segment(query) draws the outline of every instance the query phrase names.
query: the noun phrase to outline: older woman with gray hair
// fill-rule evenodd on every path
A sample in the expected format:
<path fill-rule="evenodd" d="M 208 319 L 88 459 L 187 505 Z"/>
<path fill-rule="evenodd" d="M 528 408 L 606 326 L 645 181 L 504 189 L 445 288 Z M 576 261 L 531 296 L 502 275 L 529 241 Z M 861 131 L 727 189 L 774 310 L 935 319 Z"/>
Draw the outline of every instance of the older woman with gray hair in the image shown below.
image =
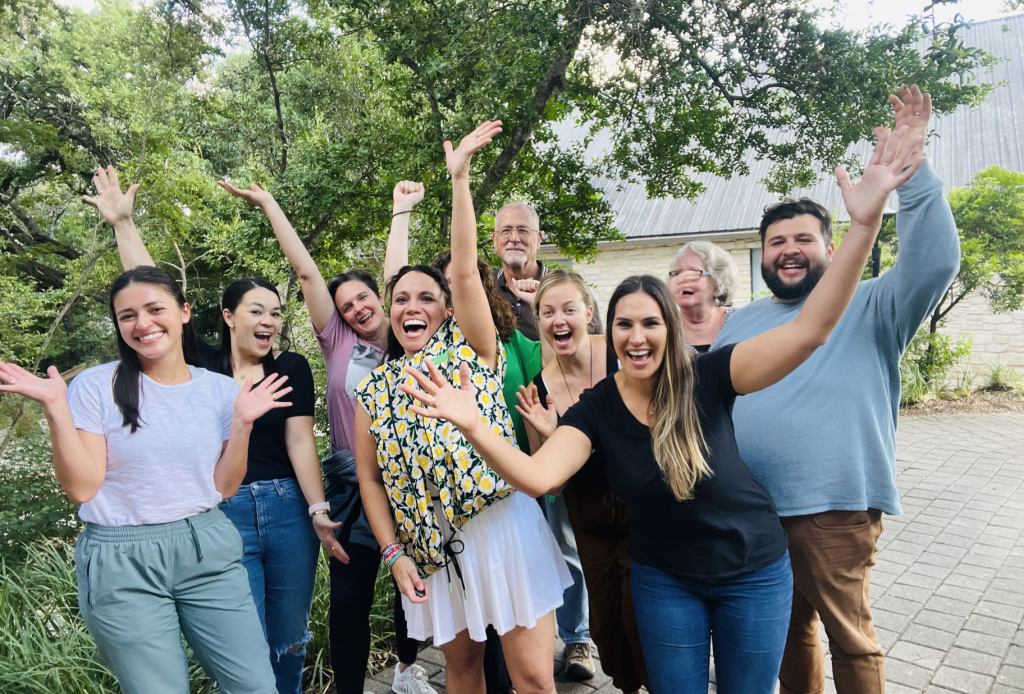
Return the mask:
<path fill-rule="evenodd" d="M 693 241 L 682 247 L 676 254 L 669 271 L 668 286 L 681 311 L 686 339 L 693 350 L 702 353 L 707 351 L 734 309 L 730 308 L 739 281 L 737 268 L 729 253 L 711 243 L 703 241 Z"/>

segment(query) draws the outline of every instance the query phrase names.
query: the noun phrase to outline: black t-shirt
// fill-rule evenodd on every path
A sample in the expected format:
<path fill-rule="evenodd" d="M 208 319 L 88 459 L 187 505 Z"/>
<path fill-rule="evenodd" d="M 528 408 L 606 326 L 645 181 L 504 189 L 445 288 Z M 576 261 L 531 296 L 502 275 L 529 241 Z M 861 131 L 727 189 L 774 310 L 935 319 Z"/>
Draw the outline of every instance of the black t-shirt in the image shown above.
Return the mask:
<path fill-rule="evenodd" d="M 291 407 L 273 409 L 255 421 L 250 435 L 247 471 L 242 484 L 246 485 L 263 480 L 296 478 L 287 450 L 285 431 L 285 419 L 298 416 L 314 416 L 315 398 L 315 388 L 311 369 L 305 357 L 294 352 L 282 352 L 275 360 L 275 371 L 280 375 L 289 377 L 284 387 L 292 387 L 292 391 L 278 399 L 292 403 Z M 221 374 L 220 350 L 200 339 L 198 344 L 202 367 Z"/>
<path fill-rule="evenodd" d="M 737 449 L 730 410 L 737 395 L 731 383 L 730 362 L 734 344 L 695 357 L 696 384 L 695 393 L 712 476 L 699 482 L 690 501 L 677 501 L 663 478 L 653 453 L 650 428 L 636 419 L 623 402 L 613 377 L 606 378 L 589 391 L 562 417 L 561 426 L 570 426 L 584 433 L 600 453 L 612 491 L 632 510 L 633 530 L 630 554 L 636 562 L 682 577 L 724 578 L 759 570 L 779 560 L 787 551 L 788 539 L 780 524 L 772 498 L 742 460 Z"/>
<path fill-rule="evenodd" d="M 573 477 L 574 481 L 587 488 L 605 491 L 610 490 L 600 452 L 595 448 L 590 458 L 584 465 Z M 619 369 L 618 360 L 610 340 L 607 340 L 606 373 L 608 377 L 613 376 Z M 541 404 L 547 409 L 547 396 L 549 392 L 541 373 L 532 380 L 538 390 L 538 394 Z M 562 424 L 562 417 L 558 416 L 558 423 Z"/>

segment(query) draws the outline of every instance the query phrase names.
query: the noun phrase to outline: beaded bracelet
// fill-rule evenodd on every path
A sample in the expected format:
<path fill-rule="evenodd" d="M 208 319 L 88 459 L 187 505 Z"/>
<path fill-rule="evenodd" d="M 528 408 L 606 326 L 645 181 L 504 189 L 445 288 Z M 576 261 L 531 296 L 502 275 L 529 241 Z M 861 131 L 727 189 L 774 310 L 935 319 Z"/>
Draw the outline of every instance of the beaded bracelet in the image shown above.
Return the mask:
<path fill-rule="evenodd" d="M 403 548 L 398 542 L 394 542 L 387 545 L 382 551 L 382 557 L 386 564 L 389 571 L 390 571 L 395 562 L 402 556 L 406 556 Z"/>

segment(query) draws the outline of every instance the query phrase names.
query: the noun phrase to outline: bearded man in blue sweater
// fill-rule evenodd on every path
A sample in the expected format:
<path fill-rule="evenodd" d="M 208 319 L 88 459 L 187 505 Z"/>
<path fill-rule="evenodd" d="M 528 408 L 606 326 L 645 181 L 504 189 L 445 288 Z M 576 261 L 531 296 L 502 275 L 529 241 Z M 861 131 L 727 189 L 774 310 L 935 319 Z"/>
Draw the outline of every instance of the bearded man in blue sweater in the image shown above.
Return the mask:
<path fill-rule="evenodd" d="M 926 316 L 931 313 L 957 274 L 960 260 L 957 229 L 940 181 L 926 161 L 911 179 L 898 190 L 899 257 L 894 267 L 878 278 L 861 283 L 854 298 L 827 343 L 793 373 L 774 386 L 736 400 L 733 417 L 741 457 L 771 493 L 789 539 L 794 581 L 793 613 L 780 675 L 781 694 L 818 694 L 825 690 L 824 660 L 818 628 L 819 616 L 829 639 L 835 685 L 839 694 L 872 694 L 885 692 L 884 657 L 873 628 L 869 599 L 869 580 L 882 527 L 881 515 L 902 513 L 896 483 L 895 437 L 900 397 L 899 360 Z M 762 275 L 773 296 L 758 300 L 733 315 L 718 335 L 715 346 L 739 342 L 794 319 L 834 255 L 830 213 L 807 198 L 785 201 L 766 209 L 761 225 Z M 910 126 L 905 142 L 926 134 L 931 109 L 929 97 L 914 86 L 891 98 L 897 127 Z"/>

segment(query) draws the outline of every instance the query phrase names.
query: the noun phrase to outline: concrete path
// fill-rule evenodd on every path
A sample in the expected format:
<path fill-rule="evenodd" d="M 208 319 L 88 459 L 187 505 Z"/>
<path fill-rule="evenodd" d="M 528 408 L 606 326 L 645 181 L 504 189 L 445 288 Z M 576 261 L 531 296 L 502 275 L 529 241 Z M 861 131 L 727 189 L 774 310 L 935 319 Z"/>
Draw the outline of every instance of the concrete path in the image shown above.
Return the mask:
<path fill-rule="evenodd" d="M 903 418 L 898 431 L 898 483 L 905 515 L 886 518 L 879 559 L 872 580 L 873 612 L 879 639 L 886 651 L 887 694 L 950 694 L 995 694 L 1024 693 L 1024 440 L 1024 414 L 992 414 L 986 415 Z M 558 676 L 565 665 L 556 661 L 557 692 L 569 694 L 611 694 L 617 691 L 603 672 L 587 683 L 571 683 Z M 421 658 L 439 692 L 444 694 L 443 655 L 436 648 L 427 648 Z M 390 692 L 393 671 L 388 670 L 367 681 L 367 689 L 376 693 Z M 827 692 L 835 692 L 834 683 L 829 679 Z"/>

